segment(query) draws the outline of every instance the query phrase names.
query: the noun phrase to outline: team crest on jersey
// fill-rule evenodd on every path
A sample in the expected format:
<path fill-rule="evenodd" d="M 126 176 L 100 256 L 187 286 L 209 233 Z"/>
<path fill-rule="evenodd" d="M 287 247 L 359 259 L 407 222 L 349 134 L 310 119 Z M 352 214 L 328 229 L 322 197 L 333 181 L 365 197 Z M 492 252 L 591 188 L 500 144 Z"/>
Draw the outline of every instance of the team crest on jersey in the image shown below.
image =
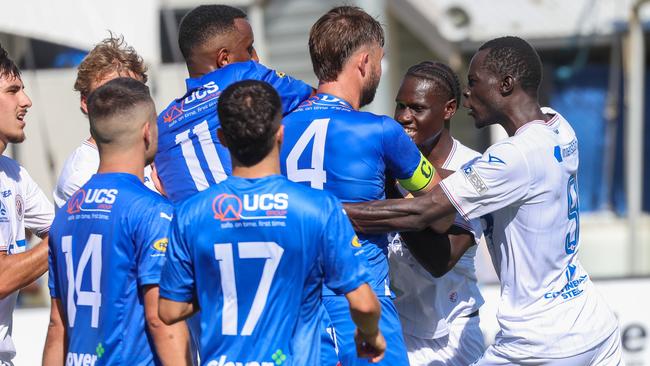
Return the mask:
<path fill-rule="evenodd" d="M 472 186 L 474 187 L 478 194 L 482 195 L 484 193 L 489 189 L 479 174 L 471 166 L 463 167 L 463 172 L 465 176 L 469 181 Z"/>
<path fill-rule="evenodd" d="M 224 193 L 217 196 L 213 201 L 212 206 L 215 219 L 224 222 L 231 222 L 273 219 L 286 219 L 286 215 L 289 202 L 288 194 L 284 193 L 249 194 L 245 194 L 241 197 L 231 194 Z"/>
<path fill-rule="evenodd" d="M 22 196 L 17 194 L 15 197 L 15 203 L 16 213 L 18 220 L 18 221 L 22 221 L 24 217 L 24 201 L 22 197 Z"/>
<path fill-rule="evenodd" d="M 68 201 L 66 212 L 69 214 L 74 214 L 82 212 L 110 212 L 114 203 L 115 203 L 118 193 L 118 189 L 91 189 L 86 190 L 82 189 L 78 190 Z"/>

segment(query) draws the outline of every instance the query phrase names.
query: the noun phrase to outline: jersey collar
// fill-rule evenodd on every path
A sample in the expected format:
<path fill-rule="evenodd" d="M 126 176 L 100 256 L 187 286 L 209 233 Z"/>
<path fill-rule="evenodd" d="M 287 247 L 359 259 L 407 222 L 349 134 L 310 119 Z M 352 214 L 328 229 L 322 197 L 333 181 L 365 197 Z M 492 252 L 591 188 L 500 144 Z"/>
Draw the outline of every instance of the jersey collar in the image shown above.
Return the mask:
<path fill-rule="evenodd" d="M 336 105 L 341 105 L 351 109 L 353 109 L 351 104 L 343 99 L 340 98 L 330 94 L 324 93 L 319 93 L 309 99 L 311 99 L 314 101 L 319 100 L 322 102 L 331 104 Z"/>

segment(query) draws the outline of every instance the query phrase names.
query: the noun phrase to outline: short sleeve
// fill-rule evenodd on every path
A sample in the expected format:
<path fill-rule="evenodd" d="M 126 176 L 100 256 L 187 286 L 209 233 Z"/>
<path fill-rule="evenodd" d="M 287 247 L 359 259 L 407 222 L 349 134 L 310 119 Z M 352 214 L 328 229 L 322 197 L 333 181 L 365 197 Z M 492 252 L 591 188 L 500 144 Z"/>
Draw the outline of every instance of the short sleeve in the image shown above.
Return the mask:
<path fill-rule="evenodd" d="M 48 232 L 54 217 L 54 208 L 52 204 L 44 193 L 22 166 L 21 169 L 21 184 L 23 184 L 23 191 L 25 195 L 24 200 L 24 226 L 38 236 L 42 236 Z"/>
<path fill-rule="evenodd" d="M 258 63 L 254 63 L 256 71 L 260 80 L 267 82 L 275 88 L 281 98 L 283 109 L 283 115 L 287 115 L 292 111 L 303 101 L 309 98 L 312 93 L 312 87 L 300 80 L 291 77 L 281 72 L 266 68 L 266 67 Z"/>
<path fill-rule="evenodd" d="M 194 293 L 194 273 L 192 263 L 191 255 L 187 241 L 185 239 L 177 217 L 173 220 L 170 241 L 166 255 L 166 260 L 161 274 L 160 289 L 160 296 L 174 301 L 183 302 L 192 302 Z"/>
<path fill-rule="evenodd" d="M 55 256 L 56 251 L 54 247 L 53 238 L 49 236 L 48 241 L 48 270 L 49 268 L 48 275 L 48 285 L 50 296 L 53 298 L 60 298 L 60 296 L 57 283 L 56 283 Z"/>
<path fill-rule="evenodd" d="M 426 158 L 421 154 L 417 147 L 408 136 L 400 125 L 392 119 L 387 117 L 383 117 L 382 125 L 383 127 L 383 137 L 382 142 L 383 146 L 384 158 L 389 175 L 397 178 L 401 186 L 411 192 L 416 192 L 426 187 L 433 177 L 433 168 Z"/>
<path fill-rule="evenodd" d="M 503 142 L 489 148 L 481 158 L 465 166 L 442 181 L 440 185 L 450 201 L 465 220 L 472 220 L 510 205 L 525 198 L 529 190 L 530 180 L 530 171 L 524 155 L 511 142 Z"/>
<path fill-rule="evenodd" d="M 165 254 L 168 246 L 169 238 L 169 234 L 173 212 L 172 206 L 166 202 L 162 203 L 153 204 L 149 207 L 139 207 L 131 211 L 140 216 L 138 227 L 136 234 L 137 278 L 139 286 L 158 284 L 160 280 L 160 275 L 165 259 Z"/>
<path fill-rule="evenodd" d="M 329 206 L 333 208 L 325 225 L 322 237 L 321 255 L 325 280 L 325 285 L 336 294 L 345 294 L 354 290 L 363 284 L 370 282 L 370 275 L 366 258 L 363 254 L 363 250 L 342 207 L 334 198 L 330 198 L 333 203 Z"/>

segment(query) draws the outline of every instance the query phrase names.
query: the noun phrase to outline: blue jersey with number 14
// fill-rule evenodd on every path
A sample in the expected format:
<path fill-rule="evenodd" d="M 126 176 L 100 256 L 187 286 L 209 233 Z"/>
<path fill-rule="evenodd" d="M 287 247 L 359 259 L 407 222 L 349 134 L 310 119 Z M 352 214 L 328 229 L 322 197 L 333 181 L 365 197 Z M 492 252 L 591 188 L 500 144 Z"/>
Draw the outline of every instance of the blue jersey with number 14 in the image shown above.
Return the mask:
<path fill-rule="evenodd" d="M 201 329 L 200 358 L 203 365 L 230 365 L 291 366 L 320 364 L 321 287 L 323 283 L 339 294 L 350 292 L 369 280 L 359 249 L 360 245 L 340 204 L 332 195 L 314 190 L 289 181 L 283 176 L 276 175 L 257 179 L 231 177 L 177 205 L 167 260 L 161 276 L 160 296 L 179 302 L 192 302 L 196 299 L 200 308 Z"/>
<path fill-rule="evenodd" d="M 95 175 L 58 210 L 50 231 L 49 244 L 49 284 L 51 296 L 60 300 L 63 308 L 67 337 L 66 365 L 152 365 L 158 363 L 154 348 L 146 327 L 142 292 L 143 286 L 158 284 L 167 244 L 172 215 L 172 207 L 163 197 L 151 191 L 135 175 L 119 173 L 104 173 Z"/>
<path fill-rule="evenodd" d="M 222 91 L 235 82 L 250 79 L 268 82 L 277 90 L 282 102 L 283 109 L 287 114 L 311 95 L 312 89 L 309 85 L 266 67 L 254 61 L 248 61 L 228 65 L 197 78 L 186 79 L 187 92 L 184 96 L 173 101 L 158 117 L 159 141 L 158 152 L 155 159 L 156 168 L 167 195 L 172 202 L 180 201 L 225 179 L 231 172 L 231 162 L 228 150 L 219 143 L 216 132 L 219 125 L 217 110 L 217 102 Z"/>

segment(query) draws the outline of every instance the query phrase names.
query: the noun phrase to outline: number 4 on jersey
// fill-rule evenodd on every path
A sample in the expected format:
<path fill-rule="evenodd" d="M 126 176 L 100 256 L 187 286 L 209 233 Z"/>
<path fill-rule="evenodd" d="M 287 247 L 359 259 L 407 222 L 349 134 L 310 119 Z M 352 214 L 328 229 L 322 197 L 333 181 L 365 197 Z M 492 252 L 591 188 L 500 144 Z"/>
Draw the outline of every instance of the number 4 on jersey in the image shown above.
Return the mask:
<path fill-rule="evenodd" d="M 287 176 L 289 180 L 296 182 L 310 182 L 311 187 L 322 190 L 326 181 L 326 173 L 323 168 L 324 164 L 324 156 L 325 144 L 329 118 L 317 119 L 313 121 L 300 137 L 289 153 L 286 160 L 287 167 Z M 309 143 L 312 139 L 314 140 L 312 149 L 311 160 L 311 168 L 298 169 L 298 161 Z"/>

